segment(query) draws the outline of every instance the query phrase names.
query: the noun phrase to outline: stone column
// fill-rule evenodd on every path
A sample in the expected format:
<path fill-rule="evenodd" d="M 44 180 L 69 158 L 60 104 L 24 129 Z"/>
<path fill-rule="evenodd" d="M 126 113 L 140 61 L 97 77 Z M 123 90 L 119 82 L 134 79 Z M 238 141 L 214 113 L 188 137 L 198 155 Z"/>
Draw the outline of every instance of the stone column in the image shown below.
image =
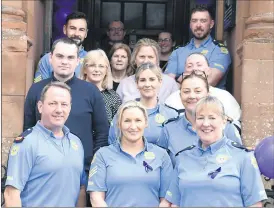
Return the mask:
<path fill-rule="evenodd" d="M 274 17 L 273 13 L 274 1 L 249 1 L 249 17 L 245 20 L 246 28 L 244 32 L 244 37 L 242 46 L 239 50 L 242 54 L 242 84 L 241 101 L 243 114 L 242 117 L 242 122 L 243 138 L 245 146 L 254 146 L 261 140 L 267 136 L 274 135 L 274 82 L 273 84 L 274 72 Z"/>
<path fill-rule="evenodd" d="M 26 35 L 26 24 L 24 21 L 25 13 L 22 9 L 22 1 L 3 1 L 2 4 L 2 164 L 6 164 L 9 149 L 15 137 L 22 133 L 23 121 L 23 111 L 25 95 L 26 75 L 26 65 L 28 45 L 28 39 Z"/>

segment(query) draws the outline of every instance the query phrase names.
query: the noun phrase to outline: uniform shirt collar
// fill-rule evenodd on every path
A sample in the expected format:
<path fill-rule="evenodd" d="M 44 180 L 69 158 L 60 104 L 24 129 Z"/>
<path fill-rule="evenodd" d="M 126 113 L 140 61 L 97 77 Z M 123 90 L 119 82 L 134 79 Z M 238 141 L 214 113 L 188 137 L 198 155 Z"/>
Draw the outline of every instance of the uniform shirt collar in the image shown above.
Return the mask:
<path fill-rule="evenodd" d="M 187 119 L 185 113 L 184 113 L 182 117 L 182 123 L 184 127 L 186 130 L 192 132 L 190 133 L 195 133 L 196 135 L 196 133 L 193 129 L 192 125 Z"/>
<path fill-rule="evenodd" d="M 227 142 L 227 138 L 225 136 L 223 137 L 216 142 L 212 144 L 205 149 L 202 148 L 202 143 L 200 139 L 198 142 L 198 148 L 201 153 L 208 151 L 212 152 L 210 153 L 213 154 L 217 151 Z"/>
<path fill-rule="evenodd" d="M 43 126 L 40 121 L 37 121 L 36 127 L 48 136 L 50 137 L 54 137 L 55 139 L 54 133 L 48 129 Z M 69 138 L 68 136 L 70 132 L 70 130 L 64 125 L 62 129 L 63 132 L 66 137 Z"/>
<path fill-rule="evenodd" d="M 71 78 L 65 82 L 67 85 L 71 85 L 77 78 L 75 75 L 75 72 L 72 78 Z M 59 81 L 54 75 L 52 72 L 52 81 Z"/>
<path fill-rule="evenodd" d="M 117 142 L 114 143 L 114 145 L 118 151 L 123 152 L 124 152 L 121 148 L 121 146 L 120 139 L 117 139 Z M 145 137 L 143 137 L 144 145 L 144 149 L 139 153 L 143 152 L 148 151 L 148 143 Z"/>
<path fill-rule="evenodd" d="M 201 43 L 199 48 L 203 47 L 206 48 L 211 41 L 212 43 L 212 38 L 209 34 L 209 37 Z M 189 45 L 190 49 L 196 48 L 195 47 L 194 38 L 192 38 Z"/>
<path fill-rule="evenodd" d="M 86 53 L 86 51 L 85 51 L 83 46 L 81 45 L 79 48 L 79 52 L 78 53 L 80 57 L 81 55 L 82 54 Z"/>
<path fill-rule="evenodd" d="M 155 113 L 161 112 L 161 110 L 163 107 L 159 104 L 157 104 L 156 107 L 155 107 L 151 109 L 146 109 L 147 111 L 148 116 L 149 116 Z M 136 98 L 135 100 L 139 102 L 140 102 L 140 98 Z"/>

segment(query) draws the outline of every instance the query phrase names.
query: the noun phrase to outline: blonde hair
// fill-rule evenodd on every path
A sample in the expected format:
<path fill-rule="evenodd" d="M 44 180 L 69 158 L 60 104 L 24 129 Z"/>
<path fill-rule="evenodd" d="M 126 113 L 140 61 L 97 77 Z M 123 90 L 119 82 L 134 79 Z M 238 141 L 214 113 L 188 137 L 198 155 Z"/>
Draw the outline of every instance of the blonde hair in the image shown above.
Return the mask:
<path fill-rule="evenodd" d="M 224 107 L 222 103 L 217 97 L 211 96 L 210 95 L 205 97 L 201 99 L 200 99 L 196 105 L 195 109 L 194 118 L 196 119 L 197 112 L 205 108 L 212 107 L 214 107 L 216 110 L 217 114 L 219 114 L 223 119 L 227 119 L 226 118 Z"/>
<path fill-rule="evenodd" d="M 88 64 L 92 64 L 97 62 L 102 57 L 106 65 L 106 74 L 102 82 L 102 88 L 105 89 L 112 89 L 113 87 L 113 81 L 111 72 L 110 65 L 108 58 L 103 50 L 99 49 L 95 49 L 97 50 L 92 50 L 87 53 L 83 61 L 82 67 L 80 71 L 80 75 L 79 78 L 87 81 L 87 75 L 85 71 Z"/>
<path fill-rule="evenodd" d="M 160 47 L 157 42 L 151 39 L 147 38 L 141 38 L 135 45 L 133 51 L 131 55 L 130 66 L 132 71 L 135 73 L 136 65 L 135 60 L 136 62 L 136 57 L 140 50 L 142 46 L 148 46 L 152 48 L 155 54 L 156 58 L 156 64 L 159 65 L 160 61 L 159 55 L 160 53 Z"/>
<path fill-rule="evenodd" d="M 116 134 L 118 139 L 121 140 L 122 134 L 120 127 L 123 114 L 125 110 L 132 108 L 136 108 L 142 111 L 143 114 L 146 122 L 148 122 L 148 115 L 146 109 L 140 102 L 132 100 L 133 101 L 128 101 L 122 104 L 119 108 L 117 114 L 117 130 Z"/>
<path fill-rule="evenodd" d="M 117 43 L 113 45 L 108 55 L 110 62 L 111 60 L 113 55 L 117 50 L 122 49 L 127 53 L 128 60 L 127 65 L 128 63 L 126 70 L 126 75 L 129 76 L 133 75 L 133 72 L 131 67 L 130 66 L 131 55 L 131 51 L 128 45 L 121 43 Z"/>
<path fill-rule="evenodd" d="M 158 81 L 161 81 L 162 79 L 162 72 L 159 66 L 156 66 L 156 65 L 149 62 L 145 63 L 144 63 L 139 66 L 136 71 L 135 78 L 136 83 L 138 83 L 140 76 L 140 74 L 144 71 L 148 69 L 150 70 L 155 74 L 158 79 Z"/>

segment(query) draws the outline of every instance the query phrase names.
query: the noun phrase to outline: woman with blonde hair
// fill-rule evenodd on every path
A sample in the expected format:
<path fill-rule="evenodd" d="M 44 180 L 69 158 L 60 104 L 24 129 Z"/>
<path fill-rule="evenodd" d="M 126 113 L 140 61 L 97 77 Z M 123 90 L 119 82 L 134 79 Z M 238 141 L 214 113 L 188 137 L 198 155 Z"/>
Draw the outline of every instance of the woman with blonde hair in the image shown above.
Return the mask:
<path fill-rule="evenodd" d="M 109 58 L 111 67 L 111 71 L 113 80 L 113 90 L 116 90 L 121 80 L 127 77 L 132 75 L 133 73 L 130 66 L 131 52 L 130 47 L 125 44 L 121 43 L 118 43 L 114 44 L 109 53 Z"/>
<path fill-rule="evenodd" d="M 114 144 L 100 148 L 96 153 L 91 163 L 87 190 L 90 194 L 91 205 L 95 207 L 168 207 L 169 203 L 163 198 L 167 190 L 172 172 L 172 166 L 170 158 L 165 150 L 155 145 L 148 142 L 144 135 L 144 131 L 148 124 L 148 116 L 145 108 L 140 102 L 134 101 L 130 101 L 121 105 L 117 114 L 117 127 L 121 133 L 118 141 Z"/>
<path fill-rule="evenodd" d="M 151 39 L 143 38 L 138 41 L 135 46 L 132 53 L 130 62 L 131 70 L 135 74 L 137 68 L 143 63 L 149 62 L 159 67 L 159 61 L 160 48 L 157 42 Z M 135 100 L 136 98 L 140 98 L 140 93 L 137 87 L 135 80 L 135 75 L 132 75 L 122 80 L 116 90 L 123 102 L 130 100 Z M 158 97 L 160 103 L 164 103 L 167 97 L 174 92 L 178 90 L 178 86 L 174 79 L 173 79 L 167 75 L 163 74 L 162 77 L 162 84 L 159 90 Z"/>
<path fill-rule="evenodd" d="M 110 123 L 116 113 L 118 109 L 121 104 L 121 100 L 118 94 L 112 89 L 113 85 L 112 81 L 112 77 L 110 69 L 110 64 L 106 55 L 104 51 L 100 49 L 96 49 L 98 50 L 92 50 L 88 52 L 84 59 L 82 68 L 80 72 L 80 79 L 85 80 L 97 86 L 101 93 L 105 102 L 106 110 L 108 118 L 109 123 Z"/>
<path fill-rule="evenodd" d="M 194 120 L 195 126 L 198 136 L 198 142 L 194 145 L 188 147 L 178 153 L 176 160 L 176 164 L 171 182 L 165 198 L 175 206 L 185 207 L 262 207 L 262 201 L 267 198 L 260 174 L 259 168 L 253 153 L 240 144 L 230 140 L 225 135 L 223 131 L 227 122 L 224 108 L 222 102 L 215 97 L 211 96 L 207 96 L 199 100 L 194 107 Z"/>
<path fill-rule="evenodd" d="M 137 69 L 135 76 L 135 80 L 138 90 L 140 93 L 140 98 L 135 99 L 145 106 L 148 116 L 148 126 L 145 130 L 144 135 L 148 142 L 155 144 L 160 137 L 164 122 L 170 119 L 174 118 L 179 114 L 175 111 L 158 102 L 158 92 L 162 84 L 162 72 L 160 67 L 148 62 L 149 63 L 144 63 L 140 65 Z M 119 137 L 117 133 L 117 116 L 115 116 L 111 124 L 109 131 L 109 135 L 108 140 L 109 144 L 115 143 Z"/>

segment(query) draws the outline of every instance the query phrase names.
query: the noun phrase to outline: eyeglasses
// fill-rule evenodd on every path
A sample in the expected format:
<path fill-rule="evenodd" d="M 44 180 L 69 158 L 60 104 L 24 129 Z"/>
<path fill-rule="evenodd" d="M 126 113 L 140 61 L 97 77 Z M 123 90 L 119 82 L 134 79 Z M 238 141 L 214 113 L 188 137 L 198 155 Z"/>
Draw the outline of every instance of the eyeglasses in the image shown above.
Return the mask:
<path fill-rule="evenodd" d="M 115 31 L 120 32 L 124 31 L 124 28 L 119 28 L 111 27 L 113 28 L 109 28 L 110 33 L 111 32 L 115 32 L 113 31 L 117 32 Z"/>
<path fill-rule="evenodd" d="M 163 39 L 158 39 L 158 43 L 163 43 L 161 42 L 166 43 L 167 43 L 171 41 L 171 39 L 170 38 L 167 38 Z"/>
<path fill-rule="evenodd" d="M 183 72 L 182 75 L 182 79 L 184 79 L 192 75 L 193 74 L 198 75 L 196 76 L 200 76 L 206 79 L 207 79 L 207 76 L 204 71 L 198 70 L 194 70 L 191 72 Z"/>

